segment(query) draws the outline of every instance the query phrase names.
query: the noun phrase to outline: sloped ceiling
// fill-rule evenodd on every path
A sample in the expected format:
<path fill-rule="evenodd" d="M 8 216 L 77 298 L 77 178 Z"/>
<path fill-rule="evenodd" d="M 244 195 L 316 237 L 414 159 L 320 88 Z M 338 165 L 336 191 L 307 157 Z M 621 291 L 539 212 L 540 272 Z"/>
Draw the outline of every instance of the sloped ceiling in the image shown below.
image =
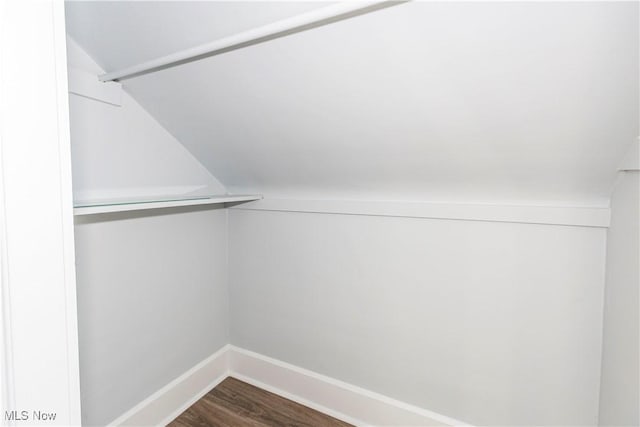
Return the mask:
<path fill-rule="evenodd" d="M 123 81 L 125 88 L 229 189 L 239 192 L 259 191 L 271 196 L 313 198 L 350 198 L 587 204 L 606 205 L 619 160 L 639 132 L 638 4 L 634 2 L 469 2 L 411 2 L 225 54 Z M 68 32 L 107 72 L 326 5 L 322 3 L 239 2 L 71 2 L 66 5 Z"/>

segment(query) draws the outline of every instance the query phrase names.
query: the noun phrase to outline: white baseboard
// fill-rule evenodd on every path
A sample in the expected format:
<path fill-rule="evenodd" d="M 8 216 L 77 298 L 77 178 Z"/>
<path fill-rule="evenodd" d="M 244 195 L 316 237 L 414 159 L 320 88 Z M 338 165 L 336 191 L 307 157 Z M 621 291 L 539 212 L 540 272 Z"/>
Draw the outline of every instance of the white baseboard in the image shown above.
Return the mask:
<path fill-rule="evenodd" d="M 226 345 L 215 353 L 199 363 L 177 378 L 172 381 L 109 424 L 111 426 L 165 426 L 222 381 L 229 376 L 229 364 L 228 360 L 230 345 Z"/>
<path fill-rule="evenodd" d="M 468 424 L 370 391 L 257 353 L 231 346 L 229 362 L 231 375 L 239 379 L 350 423 L 360 426 L 467 426 Z"/>
<path fill-rule="evenodd" d="M 466 426 L 470 425 L 458 420 L 399 401 L 370 391 L 269 357 L 233 346 L 227 345 L 174 380 L 109 424 L 119 426 L 165 426 L 228 376 L 231 376 L 357 426 Z"/>

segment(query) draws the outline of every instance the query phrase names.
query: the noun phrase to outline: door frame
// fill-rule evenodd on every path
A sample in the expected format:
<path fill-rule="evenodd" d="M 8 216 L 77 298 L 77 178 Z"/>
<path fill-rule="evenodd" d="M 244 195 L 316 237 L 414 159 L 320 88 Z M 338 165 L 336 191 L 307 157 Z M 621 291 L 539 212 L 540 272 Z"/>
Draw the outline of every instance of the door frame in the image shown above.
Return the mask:
<path fill-rule="evenodd" d="M 73 213 L 64 3 L 58 0 L 1 0 L 0 6 L 0 322 L 0 425 L 81 425 Z M 54 419 L 43 417 L 43 413 L 56 415 Z"/>

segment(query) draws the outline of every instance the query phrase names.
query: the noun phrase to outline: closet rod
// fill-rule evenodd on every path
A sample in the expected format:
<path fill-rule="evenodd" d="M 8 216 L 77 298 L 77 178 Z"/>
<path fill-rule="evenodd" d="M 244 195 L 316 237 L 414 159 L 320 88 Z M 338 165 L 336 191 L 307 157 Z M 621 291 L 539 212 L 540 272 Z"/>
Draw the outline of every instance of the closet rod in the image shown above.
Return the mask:
<path fill-rule="evenodd" d="M 117 81 L 138 76 L 224 53 L 296 33 L 333 23 L 406 2 L 409 0 L 393 1 L 378 1 L 347 1 L 315 10 L 230 36 L 208 43 L 174 53 L 132 66 L 124 69 L 106 73 L 99 76 L 99 80 L 103 82 Z"/>

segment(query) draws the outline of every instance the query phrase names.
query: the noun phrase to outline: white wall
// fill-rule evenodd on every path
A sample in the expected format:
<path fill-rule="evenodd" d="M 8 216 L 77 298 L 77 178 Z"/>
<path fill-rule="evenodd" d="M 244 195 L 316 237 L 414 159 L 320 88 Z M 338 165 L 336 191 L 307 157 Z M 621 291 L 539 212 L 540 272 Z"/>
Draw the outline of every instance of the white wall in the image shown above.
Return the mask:
<path fill-rule="evenodd" d="M 593 425 L 597 423 L 605 237 L 605 228 L 284 212 L 231 209 L 229 220 L 231 343 L 476 425 Z"/>
<path fill-rule="evenodd" d="M 80 217 L 76 221 L 76 234 L 82 411 L 84 425 L 105 425 L 223 346 L 228 343 L 228 320 L 226 211 L 222 209 L 184 209 L 177 208 L 145 213 L 129 213 Z"/>
<path fill-rule="evenodd" d="M 599 424 L 603 426 L 626 425 L 640 425 L 639 391 L 640 335 L 639 323 L 640 273 L 640 251 L 639 247 L 640 233 L 640 177 L 637 165 L 635 171 L 621 172 L 612 196 L 611 206 L 612 212 L 611 224 L 608 231 L 604 320 L 604 330 Z"/>
<path fill-rule="evenodd" d="M 112 421 L 228 342 L 227 251 L 226 212 L 222 209 L 177 209 L 79 217 L 76 221 L 76 239 L 82 420 L 84 425 L 103 425 Z M 121 108 L 70 93 L 71 143 L 75 199 L 109 198 L 116 196 L 163 195 L 201 189 L 224 194 L 225 188 L 165 130 L 125 92 Z M 97 74 L 102 71 L 72 40 L 68 39 L 69 66 Z"/>
<path fill-rule="evenodd" d="M 161 195 L 193 191 L 200 188 L 211 194 L 224 194 L 226 189 L 191 154 L 129 95 L 123 90 L 122 97 L 122 106 L 116 106 L 74 94 L 70 94 L 74 198 L 78 200 L 109 198 L 116 196 Z M 67 45 L 69 67 L 90 72 L 96 77 L 104 71 L 69 37 Z"/>

